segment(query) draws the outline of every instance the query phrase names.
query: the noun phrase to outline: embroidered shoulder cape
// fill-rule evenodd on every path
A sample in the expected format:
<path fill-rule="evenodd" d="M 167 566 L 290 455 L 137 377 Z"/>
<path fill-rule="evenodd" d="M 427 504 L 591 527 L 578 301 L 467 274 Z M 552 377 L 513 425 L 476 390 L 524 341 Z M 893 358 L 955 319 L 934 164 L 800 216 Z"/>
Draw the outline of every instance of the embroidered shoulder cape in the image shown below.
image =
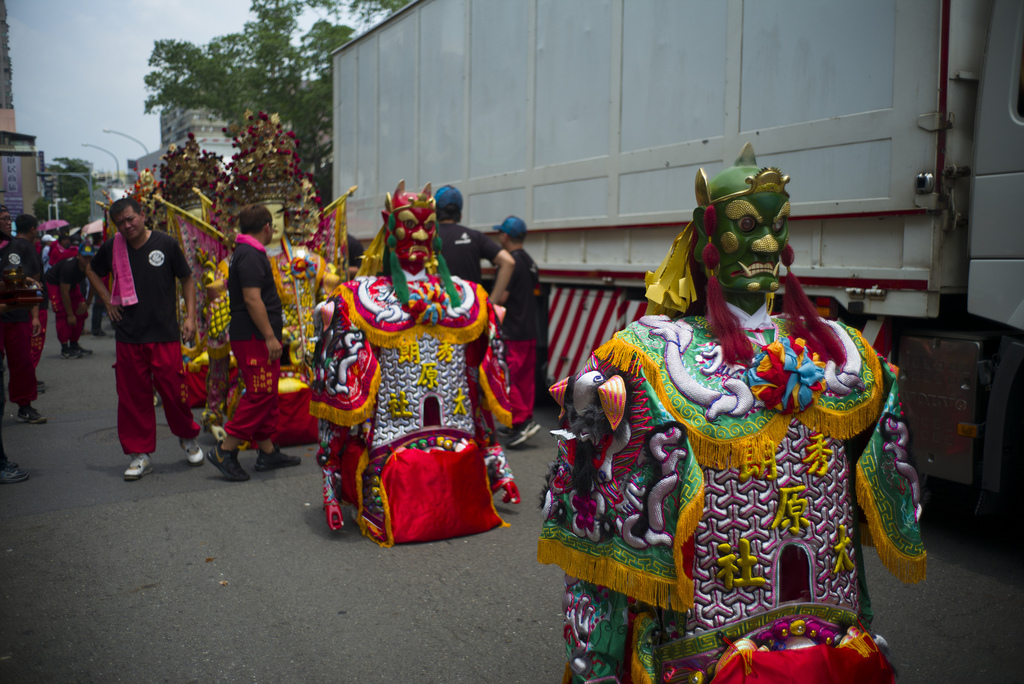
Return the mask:
<path fill-rule="evenodd" d="M 322 378 L 320 383 L 313 382 L 314 394 L 310 407 L 311 414 L 339 425 L 352 426 L 367 420 L 373 413 L 380 380 L 380 368 L 372 348 L 401 348 L 424 336 L 431 336 L 442 342 L 465 345 L 488 334 L 489 328 L 497 325 L 485 292 L 479 284 L 452 278 L 461 300 L 457 308 L 446 302 L 437 320 L 426 322 L 417 319 L 395 294 L 391 278 L 372 276 L 359 278 L 341 284 L 321 308 L 321 320 L 317 322 L 320 349 L 315 353 L 317 357 L 337 357 L 343 369 L 344 386 L 327 387 Z M 481 366 L 480 383 L 484 392 L 483 403 L 501 419 L 510 420 L 508 413 L 509 402 L 505 388 L 508 380 L 489 349 Z M 409 282 L 412 296 L 426 299 L 444 290 L 438 277 L 431 275 L 428 280 Z M 322 365 L 315 373 L 323 375 Z"/>
<path fill-rule="evenodd" d="M 823 367 L 823 380 L 806 388 L 807 407 L 786 412 L 767 406 L 748 385 L 750 369 L 727 365 L 704 317 L 677 319 L 648 315 L 624 329 L 596 351 L 575 382 L 594 370 L 606 379 L 621 374 L 631 397 L 612 445 L 610 438 L 595 448 L 596 454 L 582 453 L 577 438 L 563 441 L 545 499 L 545 519 L 538 547 L 539 562 L 558 564 L 568 573 L 655 605 L 681 610 L 693 607 L 693 582 L 683 558 L 692 556 L 692 537 L 704 512 L 704 467 L 724 469 L 773 460 L 792 420 L 830 437 L 845 441 L 861 434 L 869 436 L 864 452 L 850 455 L 856 462 L 856 497 L 868 521 L 867 543 L 873 541 L 886 567 L 903 581 L 917 581 L 924 578 L 926 559 L 909 486 L 899 475 L 905 440 L 886 427 L 902 417 L 896 381 L 897 369 L 878 357 L 856 329 L 827 321 L 845 348 L 847 359 L 841 368 L 831 361 Z M 579 471 L 577 458 L 592 458 L 597 469 L 596 486 L 610 510 L 588 510 L 590 497 L 580 497 L 568 475 Z M 649 516 L 648 530 L 638 528 L 630 501 L 637 504 L 637 493 L 656 490 L 663 505 Z M 650 443 L 654 433 L 663 442 L 678 433 L 679 445 L 666 442 L 656 450 Z M 787 335 L 787 320 L 775 317 L 779 339 Z M 637 543 L 642 535 L 655 543 Z M 564 406 L 573 400 L 564 395 Z"/>

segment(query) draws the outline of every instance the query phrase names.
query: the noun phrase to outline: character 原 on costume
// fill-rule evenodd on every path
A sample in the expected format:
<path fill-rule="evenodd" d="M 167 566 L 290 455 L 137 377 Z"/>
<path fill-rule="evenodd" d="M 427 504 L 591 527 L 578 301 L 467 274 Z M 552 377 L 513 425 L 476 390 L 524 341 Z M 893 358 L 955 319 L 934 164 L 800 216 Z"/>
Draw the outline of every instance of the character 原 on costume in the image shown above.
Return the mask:
<path fill-rule="evenodd" d="M 434 205 L 429 183 L 421 193 L 406 192 L 403 180 L 393 196 L 387 196 L 383 228 L 365 254 L 359 278 L 342 284 L 328 301 L 318 306 L 312 413 L 321 418 L 319 461 L 324 471 L 324 506 L 329 527 L 342 528 L 341 503 L 357 506 L 356 520 L 362 532 L 383 546 L 404 542 L 427 541 L 481 532 L 503 524 L 494 507 L 492 493 L 503 488 L 505 502 L 519 503 L 519 494 L 501 448 L 494 440 L 488 411 L 509 424 L 508 379 L 500 333 L 494 310 L 481 286 L 450 276 L 440 251 Z"/>
<path fill-rule="evenodd" d="M 579 373 L 556 384 L 551 391 L 562 406 L 559 455 L 548 476 L 538 558 L 566 571 L 563 605 L 568 662 L 563 682 L 738 682 L 756 674 L 758 682 L 786 681 L 845 682 L 892 682 L 892 670 L 869 631 L 872 614 L 862 564 L 862 543 L 875 545 L 885 566 L 904 582 L 923 579 L 926 556 L 919 536 L 919 484 L 907 452 L 908 435 L 898 396 L 895 367 L 878 357 L 856 329 L 818 318 L 791 270 L 787 276 L 784 316 L 769 315 L 781 264 L 789 268 L 794 254 L 788 243 L 788 178 L 775 168 L 759 168 L 748 144 L 733 166 L 708 181 L 702 169 L 697 176 L 697 210 L 656 273 L 647 274 L 648 314 L 601 346 Z"/>

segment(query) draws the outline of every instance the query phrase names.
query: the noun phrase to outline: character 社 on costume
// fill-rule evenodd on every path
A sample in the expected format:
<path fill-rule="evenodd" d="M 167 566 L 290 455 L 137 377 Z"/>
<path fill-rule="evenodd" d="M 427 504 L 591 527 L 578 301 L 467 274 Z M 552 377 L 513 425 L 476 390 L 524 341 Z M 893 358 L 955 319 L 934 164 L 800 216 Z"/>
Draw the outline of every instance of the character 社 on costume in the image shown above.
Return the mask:
<path fill-rule="evenodd" d="M 318 459 L 324 471 L 324 506 L 329 527 L 342 528 L 341 502 L 355 505 L 359 529 L 383 546 L 412 541 L 427 541 L 480 532 L 503 524 L 494 508 L 492 492 L 504 489 L 504 502 L 518 503 L 519 494 L 502 451 L 494 439 L 488 411 L 509 424 L 508 379 L 502 343 L 494 310 L 481 286 L 450 276 L 440 251 L 434 204 L 429 183 L 421 193 L 405 192 L 404 180 L 386 201 L 385 225 L 365 253 L 359 278 L 342 284 L 328 301 L 318 306 L 312 413 L 322 419 Z"/>
<path fill-rule="evenodd" d="M 862 564 L 861 542 L 874 544 L 887 568 L 905 582 L 924 578 L 926 556 L 919 537 L 919 484 L 907 451 L 907 430 L 897 392 L 897 369 L 879 357 L 855 329 L 819 318 L 790 269 L 787 278 L 783 317 L 769 315 L 781 264 L 790 268 L 788 178 L 775 168 L 759 168 L 748 144 L 733 165 L 708 181 L 702 169 L 697 176 L 697 209 L 656 273 L 647 274 L 648 313 L 599 348 L 579 373 L 556 384 L 550 390 L 562 407 L 559 452 L 543 496 L 544 521 L 538 548 L 539 561 L 558 564 L 566 573 L 563 604 L 568 662 L 563 681 L 576 682 L 738 682 L 753 672 L 758 682 L 787 681 L 794 670 L 804 682 L 892 682 L 892 670 L 868 630 L 872 616 Z"/>

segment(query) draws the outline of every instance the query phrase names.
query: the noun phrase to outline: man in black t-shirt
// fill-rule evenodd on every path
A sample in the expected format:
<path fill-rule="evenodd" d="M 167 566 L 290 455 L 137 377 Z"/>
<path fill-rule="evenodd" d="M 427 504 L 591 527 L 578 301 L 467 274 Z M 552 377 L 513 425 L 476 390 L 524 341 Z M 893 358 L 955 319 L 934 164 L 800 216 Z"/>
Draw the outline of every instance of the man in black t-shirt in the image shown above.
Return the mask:
<path fill-rule="evenodd" d="M 271 441 L 278 426 L 278 390 L 283 328 L 282 307 L 271 266 L 265 248 L 273 239 L 273 217 L 265 205 L 247 205 L 239 214 L 240 231 L 229 265 L 228 288 L 231 316 L 229 331 L 231 346 L 245 390 L 232 417 L 223 427 L 228 437 L 206 457 L 230 481 L 245 481 L 250 477 L 237 461 L 238 449 L 243 441 L 258 443 L 258 454 L 254 469 L 258 471 L 299 465 L 302 459 L 281 453 Z"/>
<path fill-rule="evenodd" d="M 98 250 L 93 245 L 85 244 L 79 248 L 77 256 L 59 262 L 47 272 L 44 278 L 54 310 L 57 335 L 62 347 L 61 359 L 79 358 L 92 352 L 79 347 L 78 341 L 83 331 L 88 308 L 82 294 L 80 285 L 86 278 L 86 269 Z"/>
<path fill-rule="evenodd" d="M 32 355 L 32 338 L 41 334 L 41 324 L 39 316 L 39 306 L 28 309 L 18 309 L 2 313 L 4 344 L 10 376 L 9 385 L 9 399 L 20 406 L 15 420 L 22 423 L 39 424 L 46 423 L 46 419 L 31 404 L 36 400 L 38 387 Z M 39 281 L 40 275 L 35 249 L 28 241 L 11 235 L 13 222 L 7 206 L 0 205 L 0 270 L 6 270 L 20 267 L 26 277 Z"/>
<path fill-rule="evenodd" d="M 15 220 L 15 225 L 18 237 L 24 239 L 33 247 L 36 257 L 36 269 L 40 276 L 44 273 L 41 256 L 42 245 L 38 231 L 38 221 L 32 214 L 19 214 Z M 31 348 L 33 365 L 37 370 L 45 344 L 48 316 L 48 299 L 44 290 L 44 297 L 39 306 L 40 334 L 31 337 Z M 41 393 L 45 392 L 45 384 L 37 378 L 37 392 Z"/>
<path fill-rule="evenodd" d="M 442 253 L 451 274 L 478 284 L 481 278 L 480 258 L 487 258 L 496 268 L 495 284 L 490 294 L 491 301 L 498 301 L 503 295 L 506 289 L 514 267 L 514 262 L 509 252 L 478 231 L 460 225 L 463 202 L 461 194 L 458 189 L 451 186 L 441 186 L 434 195 L 438 221 L 437 231 L 442 241 Z"/>
<path fill-rule="evenodd" d="M 196 287 L 183 253 L 175 239 L 166 233 L 148 230 L 140 205 L 133 198 L 127 197 L 112 203 L 109 214 L 119 232 L 101 246 L 86 271 L 90 283 L 102 300 L 115 330 L 116 350 L 115 374 L 118 397 L 118 434 L 123 450 L 132 459 L 124 475 L 125 480 L 137 480 L 152 471 L 150 455 L 156 448 L 156 426 L 153 399 L 154 386 L 161 397 L 168 425 L 184 450 L 190 465 L 202 465 L 205 454 L 195 441 L 200 430 L 185 400 L 187 393 L 180 345 L 182 332 L 185 339 L 191 339 L 196 330 Z M 179 334 L 175 280 L 180 281 L 187 314 Z M 102 279 L 113 274 L 113 292 L 109 292 Z"/>
<path fill-rule="evenodd" d="M 507 309 L 501 326 L 506 337 L 507 360 L 511 377 L 512 433 L 508 443 L 508 447 L 519 447 L 540 429 L 533 417 L 535 386 L 536 345 L 538 333 L 535 291 L 539 284 L 539 273 L 535 263 L 523 247 L 527 232 L 526 223 L 511 215 L 500 225 L 496 227 L 502 247 L 512 255 L 515 265 L 505 296 L 496 302 Z"/>

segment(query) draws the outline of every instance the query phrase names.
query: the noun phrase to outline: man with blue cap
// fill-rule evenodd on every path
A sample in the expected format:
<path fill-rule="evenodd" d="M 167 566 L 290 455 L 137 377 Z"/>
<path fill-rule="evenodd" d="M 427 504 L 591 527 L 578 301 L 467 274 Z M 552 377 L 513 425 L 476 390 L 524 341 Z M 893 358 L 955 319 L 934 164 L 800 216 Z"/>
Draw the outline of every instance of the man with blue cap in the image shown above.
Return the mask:
<path fill-rule="evenodd" d="M 514 261 L 514 268 L 505 293 L 501 299 L 493 298 L 507 308 L 502 325 L 506 338 L 507 359 L 511 381 L 512 431 L 508 446 L 513 448 L 523 446 L 528 439 L 540 429 L 533 417 L 535 385 L 536 347 L 538 331 L 536 299 L 539 277 L 537 265 L 523 247 L 527 232 L 526 223 L 518 217 L 510 216 L 499 225 L 494 226 L 504 251 L 508 252 Z"/>
<path fill-rule="evenodd" d="M 451 274 L 471 282 L 479 283 L 481 279 L 481 259 L 486 257 L 496 268 L 495 283 L 490 295 L 492 301 L 500 304 L 509 282 L 515 263 L 510 254 L 491 239 L 476 230 L 460 225 L 463 201 L 460 191 L 453 186 L 447 185 L 438 189 L 434 196 L 436 205 L 438 224 L 437 232 L 442 242 L 442 254 L 448 265 Z"/>

